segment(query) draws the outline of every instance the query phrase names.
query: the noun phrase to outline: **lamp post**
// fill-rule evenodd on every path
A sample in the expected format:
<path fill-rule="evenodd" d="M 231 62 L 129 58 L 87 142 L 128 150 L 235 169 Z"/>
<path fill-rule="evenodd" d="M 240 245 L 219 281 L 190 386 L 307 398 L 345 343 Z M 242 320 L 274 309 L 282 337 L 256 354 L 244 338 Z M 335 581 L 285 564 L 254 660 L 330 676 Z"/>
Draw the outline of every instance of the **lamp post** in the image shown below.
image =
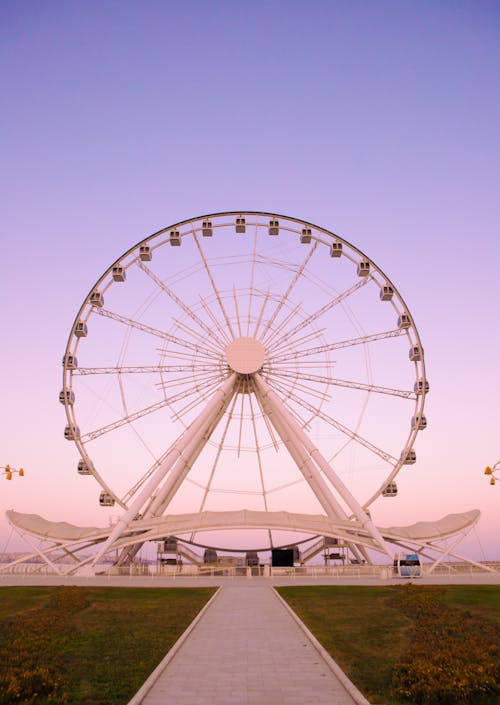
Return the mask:
<path fill-rule="evenodd" d="M 487 466 L 484 471 L 484 474 L 490 476 L 490 485 L 495 485 L 497 479 L 500 480 L 500 460 L 491 467 Z"/>
<path fill-rule="evenodd" d="M 22 467 L 18 469 L 13 467 L 8 464 L 5 466 L 0 466 L 0 471 L 3 471 L 6 480 L 12 480 L 12 477 L 14 473 L 18 473 L 20 477 L 23 477 L 25 473 L 24 474 L 24 469 Z"/>

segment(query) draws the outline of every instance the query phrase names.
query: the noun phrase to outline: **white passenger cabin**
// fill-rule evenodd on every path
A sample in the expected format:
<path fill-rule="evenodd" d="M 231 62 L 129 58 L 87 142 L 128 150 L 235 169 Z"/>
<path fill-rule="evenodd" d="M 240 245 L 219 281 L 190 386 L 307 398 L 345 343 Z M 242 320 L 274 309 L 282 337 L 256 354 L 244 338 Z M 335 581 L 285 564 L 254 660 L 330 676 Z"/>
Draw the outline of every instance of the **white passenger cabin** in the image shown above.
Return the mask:
<path fill-rule="evenodd" d="M 414 392 L 418 395 L 426 394 L 429 392 L 429 388 L 430 388 L 428 380 L 424 379 L 419 379 L 414 385 Z"/>
<path fill-rule="evenodd" d="M 100 493 L 99 499 L 99 503 L 101 506 L 110 507 L 114 506 L 115 502 L 115 499 L 108 493 L 104 491 Z"/>
<path fill-rule="evenodd" d="M 269 222 L 269 235 L 273 236 L 277 236 L 279 233 L 279 221 L 276 219 L 271 219 Z"/>
<path fill-rule="evenodd" d="M 392 286 L 388 285 L 385 285 L 381 288 L 380 293 L 380 299 L 383 301 L 390 301 L 393 297 L 394 291 Z"/>
<path fill-rule="evenodd" d="M 59 396 L 59 400 L 61 404 L 69 405 L 71 406 L 73 405 L 75 400 L 75 396 L 74 392 L 70 389 L 66 389 L 65 391 L 64 389 L 60 391 Z"/>
<path fill-rule="evenodd" d="M 369 275 L 370 271 L 370 262 L 367 260 L 363 260 L 358 263 L 357 272 L 358 276 L 363 277 L 365 277 Z"/>
<path fill-rule="evenodd" d="M 74 424 L 66 425 L 66 426 L 64 430 L 64 438 L 67 440 L 75 440 L 79 438 L 80 438 L 80 430 L 78 426 Z"/>
<path fill-rule="evenodd" d="M 393 497 L 397 496 L 398 492 L 398 490 L 396 482 L 392 481 L 386 486 L 382 492 L 382 496 L 385 497 Z"/>
<path fill-rule="evenodd" d="M 126 273 L 124 268 L 121 266 L 114 266 L 112 270 L 112 276 L 114 281 L 117 282 L 124 282 L 126 277 Z"/>
<path fill-rule="evenodd" d="M 303 228 L 301 234 L 300 238 L 300 242 L 303 244 L 309 244 L 311 241 L 312 234 L 310 228 Z"/>
<path fill-rule="evenodd" d="M 412 417 L 411 422 L 411 426 L 412 430 L 418 429 L 419 430 L 425 430 L 427 426 L 427 420 L 425 416 L 426 415 L 416 415 Z"/>
<path fill-rule="evenodd" d="M 422 352 L 423 352 L 420 346 L 419 345 L 415 345 L 410 348 L 409 353 L 409 359 L 414 362 L 421 361 L 422 357 Z"/>
<path fill-rule="evenodd" d="M 86 324 L 86 323 L 81 320 L 77 321 L 77 322 L 75 326 L 75 331 L 74 329 L 75 336 L 79 338 L 86 337 L 88 333 L 88 328 Z"/>
<path fill-rule="evenodd" d="M 91 293 L 90 300 L 91 305 L 97 307 L 101 308 L 104 304 L 104 297 L 102 293 L 97 290 Z"/>
<path fill-rule="evenodd" d="M 407 451 L 402 451 L 401 455 L 401 459 L 405 465 L 409 465 L 417 463 L 416 462 L 416 452 L 412 449 Z"/>
<path fill-rule="evenodd" d="M 79 463 L 78 461 L 77 471 L 79 475 L 86 476 L 92 475 L 92 474 L 86 462 L 82 459 L 80 459 Z"/>
<path fill-rule="evenodd" d="M 202 226 L 202 233 L 203 237 L 211 237 L 213 234 L 212 222 L 210 221 L 203 221 Z"/>
<path fill-rule="evenodd" d="M 139 256 L 141 261 L 151 261 L 152 259 L 152 254 L 150 246 L 146 245 L 144 245 L 139 247 Z"/>
<path fill-rule="evenodd" d="M 411 325 L 411 320 L 409 315 L 407 312 L 403 312 L 398 318 L 398 328 L 401 329 L 408 329 Z"/>
<path fill-rule="evenodd" d="M 331 244 L 330 249 L 330 256 L 336 258 L 337 258 L 341 257 L 342 253 L 342 243 L 337 241 L 336 241 Z"/>
<path fill-rule="evenodd" d="M 77 369 L 78 365 L 78 362 L 76 356 L 75 356 L 71 353 L 67 353 L 63 358 L 62 363 L 68 370 L 72 370 Z"/>
<path fill-rule="evenodd" d="M 172 246 L 179 246 L 181 245 L 181 241 L 180 232 L 177 230 L 171 230 L 170 233 L 169 239 L 171 247 Z"/>

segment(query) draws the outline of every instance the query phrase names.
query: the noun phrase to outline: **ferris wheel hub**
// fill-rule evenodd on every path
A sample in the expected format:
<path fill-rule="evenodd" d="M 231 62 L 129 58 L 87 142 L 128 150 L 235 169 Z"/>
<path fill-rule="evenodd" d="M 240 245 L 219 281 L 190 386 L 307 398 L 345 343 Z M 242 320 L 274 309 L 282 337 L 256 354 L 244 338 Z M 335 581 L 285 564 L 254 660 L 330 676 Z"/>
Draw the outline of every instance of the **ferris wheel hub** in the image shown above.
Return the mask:
<path fill-rule="evenodd" d="M 257 372 L 262 366 L 264 362 L 266 354 L 265 348 L 259 341 L 252 337 L 238 337 L 227 346 L 225 351 L 228 364 L 233 371 L 242 374 L 251 374 Z"/>

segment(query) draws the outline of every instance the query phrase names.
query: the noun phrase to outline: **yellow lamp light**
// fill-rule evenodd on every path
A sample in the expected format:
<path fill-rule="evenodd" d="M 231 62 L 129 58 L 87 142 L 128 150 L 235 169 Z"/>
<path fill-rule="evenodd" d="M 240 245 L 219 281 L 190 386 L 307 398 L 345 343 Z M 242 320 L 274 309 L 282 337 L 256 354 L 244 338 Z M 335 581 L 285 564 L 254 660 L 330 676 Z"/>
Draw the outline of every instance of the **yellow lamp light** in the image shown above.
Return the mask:
<path fill-rule="evenodd" d="M 12 480 L 12 471 L 11 473 L 10 471 L 6 473 L 6 479 L 8 480 Z"/>
<path fill-rule="evenodd" d="M 484 474 L 487 475 L 492 475 L 492 468 L 489 466 L 487 466 L 484 471 Z"/>
<path fill-rule="evenodd" d="M 24 476 L 25 472 L 24 474 L 24 470 L 25 469 L 21 468 L 20 467 L 19 474 L 21 477 Z"/>
<path fill-rule="evenodd" d="M 495 485 L 496 480 L 494 479 L 496 478 L 492 477 L 490 479 L 490 485 Z"/>

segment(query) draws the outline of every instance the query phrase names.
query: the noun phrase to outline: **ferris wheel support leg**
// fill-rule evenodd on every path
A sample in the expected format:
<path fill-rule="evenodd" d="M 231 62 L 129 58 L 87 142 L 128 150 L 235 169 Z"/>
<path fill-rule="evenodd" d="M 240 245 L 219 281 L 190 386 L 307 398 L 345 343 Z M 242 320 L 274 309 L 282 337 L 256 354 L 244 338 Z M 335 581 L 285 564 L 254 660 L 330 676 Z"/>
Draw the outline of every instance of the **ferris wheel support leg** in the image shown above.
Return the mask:
<path fill-rule="evenodd" d="M 201 432 L 205 433 L 212 423 L 214 415 L 218 412 L 221 406 L 225 406 L 234 393 L 234 385 L 236 376 L 233 372 L 215 393 L 197 418 L 178 439 L 160 466 L 155 472 L 125 513 L 119 520 L 102 546 L 92 561 L 93 566 L 108 551 L 114 542 L 120 535 L 129 522 L 133 520 L 157 488 L 160 483 L 182 454 L 183 451 L 193 439 L 198 437 Z"/>
<path fill-rule="evenodd" d="M 326 476 L 338 493 L 349 507 L 363 527 L 371 536 L 376 544 L 392 559 L 394 554 L 387 545 L 378 529 L 373 523 L 367 514 L 319 451 L 310 440 L 303 430 L 275 393 L 260 375 L 256 374 L 254 378 L 256 386 L 259 390 L 262 398 L 268 398 L 276 414 L 281 417 L 292 433 L 303 445 L 311 457 Z"/>
<path fill-rule="evenodd" d="M 185 449 L 177 461 L 163 488 L 160 491 L 146 512 L 144 516 L 161 516 L 165 511 L 175 495 L 196 460 L 204 448 L 211 435 L 223 416 L 231 400 L 232 395 L 227 395 L 217 413 L 210 422 L 210 426 L 202 428 L 200 432 Z"/>
<path fill-rule="evenodd" d="M 347 518 L 346 513 L 331 492 L 317 471 L 312 460 L 296 440 L 290 430 L 276 412 L 275 414 L 271 400 L 262 395 L 258 387 L 255 390 L 258 401 L 263 411 L 269 419 L 291 456 L 306 481 L 328 516 L 335 519 L 346 520 Z"/>

